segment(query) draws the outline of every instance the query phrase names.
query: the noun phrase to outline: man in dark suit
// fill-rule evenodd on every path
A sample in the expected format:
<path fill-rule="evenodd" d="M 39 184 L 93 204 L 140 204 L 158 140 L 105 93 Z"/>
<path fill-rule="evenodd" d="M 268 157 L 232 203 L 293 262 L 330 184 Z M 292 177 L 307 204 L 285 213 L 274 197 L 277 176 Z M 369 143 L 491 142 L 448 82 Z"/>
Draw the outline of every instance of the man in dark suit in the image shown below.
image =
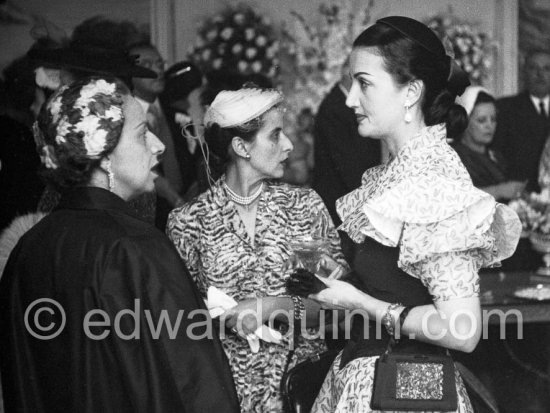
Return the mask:
<path fill-rule="evenodd" d="M 197 66 L 187 61 L 181 61 L 171 66 L 165 73 L 165 87 L 163 92 L 159 97 L 162 107 L 167 118 L 173 120 L 170 123 L 174 144 L 182 175 L 184 192 L 182 198 L 186 201 L 199 194 L 196 183 L 197 177 L 198 159 L 201 153 L 199 146 L 199 136 L 197 126 L 203 123 L 204 111 L 201 96 L 203 88 L 203 76 Z"/>
<path fill-rule="evenodd" d="M 186 140 L 181 134 L 179 125 L 175 122 L 173 109 L 169 108 L 161 97 L 165 87 L 165 72 L 164 67 L 165 63 L 157 49 L 151 44 L 146 41 L 129 46 L 128 55 L 136 57 L 137 64 L 157 73 L 157 78 L 151 79 L 133 78 L 134 94 L 147 115 L 149 129 L 159 137 L 166 147 L 161 164 L 162 168 L 162 175 L 155 182 L 157 194 L 156 217 L 155 224 L 159 229 L 164 230 L 169 211 L 183 203 L 183 196 L 196 179 L 194 156 L 190 153 Z"/>
<path fill-rule="evenodd" d="M 322 198 L 335 224 L 339 226 L 341 222 L 336 212 L 335 203 L 337 199 L 360 186 L 362 174 L 368 169 L 379 164 L 381 160 L 381 150 L 379 141 L 360 136 L 357 130 L 358 126 L 354 111 L 345 105 L 347 94 L 351 81 L 347 72 L 348 65 L 344 64 L 342 71 L 342 78 L 332 89 L 322 102 L 315 117 L 314 134 L 314 156 L 313 187 Z"/>
<path fill-rule="evenodd" d="M 549 103 L 550 97 L 550 51 L 537 50 L 528 54 L 524 65 L 526 90 L 514 96 L 505 97 L 497 101 L 497 125 L 493 145 L 497 149 L 504 155 L 509 163 L 510 179 L 527 181 L 527 190 L 536 192 L 540 189 L 538 183 L 538 175 L 539 163 L 543 148 L 550 131 Z"/>

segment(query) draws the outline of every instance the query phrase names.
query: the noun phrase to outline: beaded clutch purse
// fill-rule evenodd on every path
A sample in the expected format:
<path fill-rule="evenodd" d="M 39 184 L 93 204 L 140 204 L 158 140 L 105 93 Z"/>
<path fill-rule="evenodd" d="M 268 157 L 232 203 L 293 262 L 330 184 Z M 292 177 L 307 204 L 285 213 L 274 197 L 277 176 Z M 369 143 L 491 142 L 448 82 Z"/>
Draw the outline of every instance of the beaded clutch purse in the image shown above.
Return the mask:
<path fill-rule="evenodd" d="M 447 354 L 427 354 L 401 353 L 393 350 L 393 337 L 385 353 L 376 361 L 373 393 L 371 401 L 371 408 L 379 410 L 432 411 L 453 411 L 457 409 L 457 396 L 453 358 Z"/>

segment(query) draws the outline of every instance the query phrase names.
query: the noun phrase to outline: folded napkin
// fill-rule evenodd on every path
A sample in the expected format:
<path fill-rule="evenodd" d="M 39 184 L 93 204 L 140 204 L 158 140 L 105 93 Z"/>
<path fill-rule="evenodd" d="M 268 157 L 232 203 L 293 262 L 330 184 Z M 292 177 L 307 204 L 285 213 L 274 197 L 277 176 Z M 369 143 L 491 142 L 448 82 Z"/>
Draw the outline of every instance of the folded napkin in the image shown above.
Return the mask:
<path fill-rule="evenodd" d="M 214 286 L 209 286 L 207 293 L 207 300 L 205 300 L 206 305 L 212 318 L 216 318 L 238 304 L 235 300 Z M 257 353 L 259 350 L 259 339 L 272 343 L 280 344 L 282 339 L 282 334 L 265 325 L 261 325 L 254 333 L 247 336 L 247 340 L 253 353 Z"/>

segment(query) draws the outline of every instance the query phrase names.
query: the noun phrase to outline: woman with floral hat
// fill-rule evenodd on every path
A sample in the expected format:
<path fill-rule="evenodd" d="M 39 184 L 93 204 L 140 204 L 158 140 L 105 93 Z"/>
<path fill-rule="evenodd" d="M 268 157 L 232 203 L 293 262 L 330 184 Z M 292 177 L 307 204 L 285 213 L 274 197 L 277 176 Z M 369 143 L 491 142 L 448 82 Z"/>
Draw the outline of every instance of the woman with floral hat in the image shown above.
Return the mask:
<path fill-rule="evenodd" d="M 120 80 L 105 78 L 86 78 L 61 89 L 52 96 L 39 116 L 36 139 L 45 168 L 44 177 L 63 194 L 57 207 L 24 235 L 12 252 L 0 283 L 1 366 L 4 401 L 7 412 L 164 412 L 188 411 L 237 412 L 239 407 L 228 364 L 218 339 L 204 331 L 209 319 L 201 299 L 181 260 L 165 235 L 133 214 L 126 201 L 153 190 L 160 156 L 165 146 L 147 129 L 145 112 Z M 176 327 L 174 331 L 164 331 L 163 322 L 166 315 Z M 201 325 L 191 331 L 193 323 Z"/>

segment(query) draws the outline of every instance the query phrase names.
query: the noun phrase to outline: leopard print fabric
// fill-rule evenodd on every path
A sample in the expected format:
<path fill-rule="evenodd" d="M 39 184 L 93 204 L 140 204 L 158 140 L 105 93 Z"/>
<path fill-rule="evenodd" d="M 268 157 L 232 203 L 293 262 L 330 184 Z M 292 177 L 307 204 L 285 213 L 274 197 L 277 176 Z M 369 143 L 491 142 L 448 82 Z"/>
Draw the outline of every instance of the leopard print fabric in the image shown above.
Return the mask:
<path fill-rule="evenodd" d="M 330 253 L 341 265 L 346 265 L 341 251 L 339 238 L 321 198 L 312 190 L 275 182 L 266 182 L 257 209 L 255 239 L 252 243 L 236 209 L 223 187 L 224 176 L 215 185 L 191 202 L 171 212 L 167 232 L 184 260 L 201 293 L 205 296 L 209 286 L 215 286 L 238 301 L 250 298 L 286 295 L 285 282 L 288 274 L 284 267 L 291 254 L 290 242 L 295 239 L 310 234 L 314 217 L 320 213 L 325 215 L 329 224 Z M 251 352 L 246 341 L 228 332 L 221 340 L 231 365 L 233 375 L 243 412 L 282 412 L 280 384 L 289 350 L 289 337 L 284 338 L 282 345 L 271 344 L 261 341 L 260 351 L 256 354 Z M 301 337 L 290 367 L 311 355 L 326 350 L 322 339 L 307 340 Z M 310 334 L 316 333 L 309 329 Z"/>

